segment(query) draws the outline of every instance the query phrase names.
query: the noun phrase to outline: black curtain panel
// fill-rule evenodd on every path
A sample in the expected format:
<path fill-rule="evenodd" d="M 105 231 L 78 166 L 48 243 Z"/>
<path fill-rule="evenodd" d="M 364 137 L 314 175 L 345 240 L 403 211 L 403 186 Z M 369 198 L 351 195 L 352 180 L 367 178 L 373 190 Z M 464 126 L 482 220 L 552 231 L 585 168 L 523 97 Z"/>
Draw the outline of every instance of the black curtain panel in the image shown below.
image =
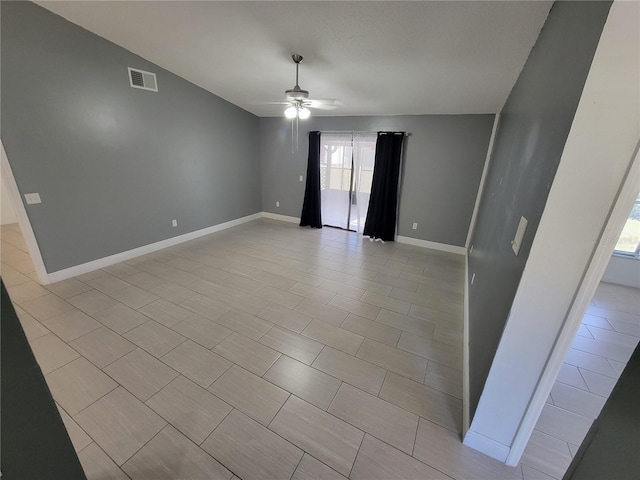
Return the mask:
<path fill-rule="evenodd" d="M 363 234 L 372 238 L 387 241 L 393 241 L 395 237 L 397 211 L 398 187 L 402 147 L 405 132 L 378 132 L 372 185 L 366 221 Z"/>
<path fill-rule="evenodd" d="M 320 180 L 320 131 L 314 131 L 309 133 L 309 150 L 305 192 L 303 206 L 301 215 L 300 226 L 309 226 L 313 228 L 322 228 Z"/>

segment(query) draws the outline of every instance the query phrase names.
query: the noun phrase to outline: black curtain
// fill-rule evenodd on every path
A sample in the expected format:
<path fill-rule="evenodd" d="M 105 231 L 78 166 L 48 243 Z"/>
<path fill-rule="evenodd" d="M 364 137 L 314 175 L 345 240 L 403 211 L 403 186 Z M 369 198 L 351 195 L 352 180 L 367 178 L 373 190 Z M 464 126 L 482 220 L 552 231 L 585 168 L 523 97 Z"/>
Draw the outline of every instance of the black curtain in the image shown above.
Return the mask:
<path fill-rule="evenodd" d="M 309 226 L 313 228 L 322 228 L 320 186 L 320 131 L 309 132 L 309 150 L 305 192 L 303 206 L 301 215 L 300 226 Z"/>
<path fill-rule="evenodd" d="M 386 241 L 393 241 L 395 237 L 397 211 L 398 185 L 403 141 L 405 136 L 404 132 L 378 132 L 376 147 L 375 160 L 371 191 L 364 231 L 365 236 Z"/>

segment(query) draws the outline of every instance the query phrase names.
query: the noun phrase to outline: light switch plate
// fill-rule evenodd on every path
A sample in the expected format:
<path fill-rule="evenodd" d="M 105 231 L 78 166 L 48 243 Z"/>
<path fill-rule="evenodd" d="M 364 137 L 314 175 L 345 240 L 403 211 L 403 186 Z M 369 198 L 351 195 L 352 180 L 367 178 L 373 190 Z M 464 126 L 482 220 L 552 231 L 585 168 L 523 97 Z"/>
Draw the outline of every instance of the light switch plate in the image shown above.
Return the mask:
<path fill-rule="evenodd" d="M 515 255 L 519 255 L 519 250 L 525 233 L 528 223 L 527 219 L 525 217 L 521 217 L 514 239 L 511 243 L 513 251 L 514 251 Z"/>
<path fill-rule="evenodd" d="M 29 193 L 24 195 L 27 204 L 39 204 L 41 203 L 41 199 L 39 193 Z"/>

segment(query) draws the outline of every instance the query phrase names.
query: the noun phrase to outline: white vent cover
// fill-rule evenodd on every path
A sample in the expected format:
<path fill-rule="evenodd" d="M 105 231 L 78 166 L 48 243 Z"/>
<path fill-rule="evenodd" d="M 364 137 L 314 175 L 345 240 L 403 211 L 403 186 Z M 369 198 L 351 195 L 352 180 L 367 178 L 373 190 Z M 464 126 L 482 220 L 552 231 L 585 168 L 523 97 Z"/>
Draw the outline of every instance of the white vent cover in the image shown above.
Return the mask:
<path fill-rule="evenodd" d="M 128 67 L 129 77 L 131 87 L 136 88 L 158 92 L 156 77 L 154 73 Z"/>

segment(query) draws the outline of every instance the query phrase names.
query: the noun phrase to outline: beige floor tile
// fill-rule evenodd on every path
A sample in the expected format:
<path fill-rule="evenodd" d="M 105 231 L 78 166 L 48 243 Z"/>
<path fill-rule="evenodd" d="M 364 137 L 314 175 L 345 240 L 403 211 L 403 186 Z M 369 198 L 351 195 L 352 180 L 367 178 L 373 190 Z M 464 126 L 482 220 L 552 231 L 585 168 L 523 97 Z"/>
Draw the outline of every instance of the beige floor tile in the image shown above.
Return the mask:
<path fill-rule="evenodd" d="M 537 430 L 534 430 L 526 447 L 520 462 L 560 480 L 566 471 L 572 459 L 567 443 Z"/>
<path fill-rule="evenodd" d="M 409 314 L 409 316 L 432 322 L 432 323 L 439 324 L 451 329 L 462 331 L 463 329 L 463 319 L 461 313 L 452 313 L 446 312 L 433 308 L 415 304 L 412 304 Z"/>
<path fill-rule="evenodd" d="M 103 369 L 105 372 L 141 400 L 145 401 L 166 385 L 178 375 L 178 373 L 166 365 L 149 354 L 138 348 Z"/>
<path fill-rule="evenodd" d="M 418 382 L 422 383 L 425 377 L 428 362 L 426 359 L 383 344 L 370 339 L 366 339 L 358 351 L 357 357 L 375 364 L 381 367 L 412 379 Z"/>
<path fill-rule="evenodd" d="M 10 266 L 2 262 L 0 267 L 3 281 L 7 288 L 31 281 L 31 279 Z"/>
<path fill-rule="evenodd" d="M 342 328 L 371 339 L 390 346 L 395 347 L 401 335 L 402 331 L 396 328 L 390 327 L 368 319 L 351 314 L 342 323 L 341 328 Z"/>
<path fill-rule="evenodd" d="M 549 404 L 545 404 L 535 428 L 542 432 L 555 437 L 566 442 L 577 445 L 581 444 L 584 437 L 592 424 L 592 420 L 554 406 Z"/>
<path fill-rule="evenodd" d="M 256 313 L 257 316 L 272 323 L 293 331 L 299 334 L 312 321 L 312 317 L 309 316 L 297 311 L 286 308 L 276 304 L 269 304 Z"/>
<path fill-rule="evenodd" d="M 159 299 L 146 305 L 138 310 L 139 312 L 169 328 L 194 314 L 190 311 L 185 309 L 171 302 L 164 299 Z"/>
<path fill-rule="evenodd" d="M 304 299 L 295 309 L 318 320 L 337 326 L 341 325 L 348 315 L 348 312 L 336 308 L 314 300 L 309 299 Z"/>
<path fill-rule="evenodd" d="M 226 402 L 258 422 L 266 426 L 268 425 L 285 402 L 289 396 L 288 392 L 251 373 L 235 364 L 211 385 L 208 390 Z"/>
<path fill-rule="evenodd" d="M 158 299 L 159 297 L 135 286 L 129 286 L 108 294 L 113 298 L 133 309 L 138 309 Z"/>
<path fill-rule="evenodd" d="M 551 476 L 537 470 L 527 465 L 522 464 L 522 471 L 524 480 L 557 480 Z"/>
<path fill-rule="evenodd" d="M 161 358 L 162 361 L 202 387 L 207 388 L 229 368 L 231 367 L 232 363 L 218 355 L 199 345 L 194 342 L 187 340 Z"/>
<path fill-rule="evenodd" d="M 356 480 L 387 480 L 391 479 L 412 480 L 418 479 L 425 480 L 444 480 L 450 478 L 444 474 L 373 437 L 366 434 L 359 451 L 349 478 Z"/>
<path fill-rule="evenodd" d="M 356 315 L 367 318 L 371 320 L 375 320 L 381 309 L 377 306 L 373 305 L 349 298 L 338 294 L 327 304 L 338 309 L 343 310 Z"/>
<path fill-rule="evenodd" d="M 571 347 L 578 350 L 622 362 L 627 362 L 634 350 L 634 346 L 591 339 L 579 336 L 575 336 Z"/>
<path fill-rule="evenodd" d="M 343 284 L 332 280 L 325 280 L 318 287 L 319 290 L 325 290 L 333 294 L 331 298 L 324 303 L 328 303 L 336 294 L 353 299 L 354 300 L 358 300 L 361 298 L 365 291 L 364 289 L 348 285 Z M 323 301 L 318 298 L 313 298 L 318 301 Z"/>
<path fill-rule="evenodd" d="M 181 432 L 197 444 L 201 444 L 231 411 L 232 407 L 224 402 L 214 395 L 184 377 L 179 376 L 149 399 L 146 404 Z"/>
<path fill-rule="evenodd" d="M 383 382 L 385 378 L 386 370 L 370 363 L 330 347 L 325 347 L 312 365 L 314 367 L 332 376 L 340 379 L 373 395 L 378 395 Z"/>
<path fill-rule="evenodd" d="M 324 345 L 306 337 L 295 333 L 295 332 L 275 326 L 270 330 L 259 340 L 262 344 L 309 365 L 313 362 L 324 346 Z"/>
<path fill-rule="evenodd" d="M 136 349 L 136 346 L 111 330 L 105 327 L 101 327 L 85 335 L 70 342 L 69 345 L 101 369 L 130 352 Z"/>
<path fill-rule="evenodd" d="M 215 322 L 247 337 L 253 340 L 257 340 L 270 330 L 273 324 L 247 312 L 231 309 L 216 319 Z"/>
<path fill-rule="evenodd" d="M 435 324 L 422 320 L 382 309 L 375 321 L 379 323 L 418 335 L 427 338 L 433 338 L 435 328 Z"/>
<path fill-rule="evenodd" d="M 185 308 L 202 317 L 210 320 L 214 320 L 227 311 L 228 307 L 220 302 L 204 295 L 199 294 L 181 302 L 180 306 Z"/>
<path fill-rule="evenodd" d="M 261 344 L 234 332 L 213 349 L 214 352 L 235 363 L 255 374 L 261 376 L 272 366 L 281 354 Z"/>
<path fill-rule="evenodd" d="M 80 461 L 86 476 L 88 480 L 128 480 L 129 478 L 109 457 L 98 445 L 92 443 L 82 450 L 78 455 Z"/>
<path fill-rule="evenodd" d="M 283 355 L 275 363 L 262 378 L 290 392 L 308 402 L 324 410 L 328 408 L 340 386 L 341 381 L 314 368 L 305 365 L 293 359 Z"/>
<path fill-rule="evenodd" d="M 205 318 L 195 315 L 193 315 L 171 327 L 175 331 L 201 345 L 209 349 L 214 347 L 234 332 L 231 330 Z"/>
<path fill-rule="evenodd" d="M 386 377 L 379 396 L 383 399 L 457 433 L 461 433 L 462 411 L 462 403 L 460 399 L 453 397 L 389 371 Z"/>
<path fill-rule="evenodd" d="M 328 412 L 365 432 L 374 436 L 410 455 L 412 454 L 418 423 L 418 416 L 349 385 L 343 383 L 329 408 Z"/>
<path fill-rule="evenodd" d="M 134 480 L 145 480 L 151 478 L 159 480 L 192 479 L 230 480 L 232 473 L 171 426 L 167 426 L 121 467 Z"/>
<path fill-rule="evenodd" d="M 132 309 L 120 303 L 115 303 L 113 305 L 93 313 L 92 316 L 104 325 L 108 327 L 117 333 L 122 334 L 127 332 L 149 320 L 147 317 Z"/>
<path fill-rule="evenodd" d="M 605 403 L 605 398 L 583 390 L 557 382 L 556 382 L 551 391 L 551 395 L 554 405 L 560 408 L 582 416 L 589 419 L 596 419 Z"/>
<path fill-rule="evenodd" d="M 80 451 L 92 443 L 92 440 L 68 414 L 58 405 L 57 406 L 61 417 L 73 446 L 76 453 Z"/>
<path fill-rule="evenodd" d="M 165 426 L 166 422 L 148 407 L 128 392 L 122 388 L 118 387 L 75 416 L 75 420 L 118 465 L 122 465 L 126 461 Z"/>
<path fill-rule="evenodd" d="M 453 478 L 463 480 L 487 479 L 496 480 L 517 480 L 522 478 L 520 467 L 509 467 L 504 464 L 462 444 L 459 435 L 429 421 L 421 418 L 418 430 L 413 456 L 425 463 Z"/>
<path fill-rule="evenodd" d="M 60 367 L 72 361 L 80 356 L 78 353 L 62 341 L 54 334 L 47 334 L 32 341 L 30 345 L 43 374 L 46 375 Z"/>
<path fill-rule="evenodd" d="M 400 300 L 387 296 L 368 291 L 363 294 L 360 300 L 367 303 L 401 314 L 406 315 L 408 314 L 411 306 L 411 303 Z"/>
<path fill-rule="evenodd" d="M 271 423 L 269 428 L 316 458 L 342 474 L 348 476 L 363 438 L 363 432 L 329 414 L 322 410 L 292 395 Z"/>
<path fill-rule="evenodd" d="M 388 267 L 381 265 L 380 267 L 375 269 L 375 271 L 365 272 L 366 269 L 360 270 L 354 270 L 354 277 L 350 280 L 349 285 L 361 288 L 371 293 L 388 296 L 393 287 L 372 281 L 380 271 L 384 271 L 388 272 Z"/>
<path fill-rule="evenodd" d="M 345 477 L 308 454 L 305 453 L 291 480 L 346 480 L 346 477 Z"/>
<path fill-rule="evenodd" d="M 321 303 L 326 304 L 335 296 L 335 293 L 326 290 L 322 288 L 322 283 L 320 287 L 313 287 L 300 283 L 296 283 L 288 289 L 289 291 L 296 294 L 304 297 Z M 360 297 L 362 294 L 360 292 Z"/>
<path fill-rule="evenodd" d="M 141 288 L 144 290 L 150 291 L 152 289 L 168 283 L 167 281 L 160 278 L 147 272 L 139 272 L 132 275 L 127 275 L 124 279 L 126 282 Z"/>
<path fill-rule="evenodd" d="M 462 352 L 458 349 L 443 344 L 439 342 L 405 332 L 403 332 L 398 343 L 398 348 L 444 365 L 455 369 L 462 370 Z"/>
<path fill-rule="evenodd" d="M 302 451 L 295 446 L 261 425 L 238 411 L 233 410 L 203 443 L 202 448 L 209 453 L 226 467 L 244 480 L 286 479 L 291 477 L 303 455 Z"/>
<path fill-rule="evenodd" d="M 53 294 L 47 294 L 24 302 L 20 304 L 21 308 L 31 315 L 37 320 L 41 322 L 56 315 L 64 313 L 75 309 L 71 304 L 64 300 Z"/>
<path fill-rule="evenodd" d="M 110 274 L 103 271 L 89 279 L 84 282 L 99 291 L 108 295 L 118 290 L 125 288 L 129 286 L 129 284 Z"/>
<path fill-rule="evenodd" d="M 588 390 L 593 393 L 608 398 L 618 380 L 610 377 L 586 370 L 581 370 L 581 378 L 583 378 Z"/>
<path fill-rule="evenodd" d="M 122 279 L 126 277 L 140 272 L 140 270 L 135 267 L 124 262 L 116 264 L 103 268 L 102 270 L 112 275 Z"/>
<path fill-rule="evenodd" d="M 177 284 L 167 282 L 148 290 L 152 293 L 165 300 L 178 304 L 196 295 L 194 291 Z"/>
<path fill-rule="evenodd" d="M 619 374 L 614 369 L 607 359 L 594 354 L 570 348 L 566 355 L 564 362 L 567 364 L 575 366 L 580 368 L 580 370 L 587 370 L 614 378 L 618 378 Z"/>
<path fill-rule="evenodd" d="M 578 367 L 564 363 L 561 368 L 555 381 L 558 382 L 588 391 L 589 389 Z M 611 380 L 615 383 L 615 380 L 609 377 L 605 377 Z"/>
<path fill-rule="evenodd" d="M 462 399 L 463 389 L 463 378 L 462 371 L 445 366 L 432 361 L 429 361 L 425 378 L 424 384 L 449 395 Z"/>
<path fill-rule="evenodd" d="M 20 322 L 27 339 L 30 342 L 45 335 L 51 333 L 48 329 L 29 314 L 17 306 L 14 306 Z"/>
<path fill-rule="evenodd" d="M 183 336 L 152 320 L 149 321 L 129 331 L 123 335 L 125 338 L 156 357 L 161 357 L 186 340 Z"/>
<path fill-rule="evenodd" d="M 63 340 L 69 342 L 102 326 L 101 324 L 91 317 L 79 310 L 73 309 L 61 314 L 55 315 L 46 319 L 42 320 L 43 325 Z"/>
<path fill-rule="evenodd" d="M 29 280 L 29 281 L 7 288 L 11 301 L 15 304 L 21 304 L 25 302 L 51 293 L 50 291 L 33 281 Z"/>
<path fill-rule="evenodd" d="M 272 286 L 264 286 L 254 294 L 271 302 L 285 307 L 293 309 L 305 298 L 301 296 Z"/>
<path fill-rule="evenodd" d="M 115 382 L 87 360 L 81 357 L 54 371 L 46 376 L 47 383 L 56 402 L 64 408 L 71 415 L 73 416 L 118 386 Z"/>
<path fill-rule="evenodd" d="M 318 320 L 313 320 L 305 329 L 301 334 L 319 342 L 355 356 L 363 341 L 364 337 L 343 329 Z"/>

